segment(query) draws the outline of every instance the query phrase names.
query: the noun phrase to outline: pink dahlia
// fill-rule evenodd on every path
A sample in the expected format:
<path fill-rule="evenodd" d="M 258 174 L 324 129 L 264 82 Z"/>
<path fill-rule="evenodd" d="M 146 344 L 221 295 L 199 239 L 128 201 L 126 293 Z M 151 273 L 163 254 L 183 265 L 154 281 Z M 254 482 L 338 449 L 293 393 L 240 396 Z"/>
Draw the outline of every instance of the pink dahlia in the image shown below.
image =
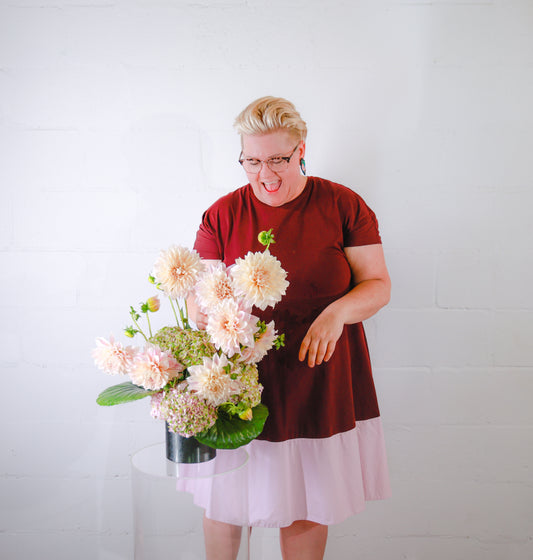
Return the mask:
<path fill-rule="evenodd" d="M 166 251 L 161 251 L 158 259 L 155 264 L 153 273 L 157 281 L 161 286 L 166 295 L 174 299 L 181 298 L 186 298 L 194 286 L 203 267 L 200 257 L 196 251 L 183 247 L 173 245 Z"/>
<path fill-rule="evenodd" d="M 248 309 L 231 299 L 226 299 L 219 304 L 208 317 L 208 321 L 206 330 L 214 344 L 216 348 L 220 349 L 230 357 L 239 352 L 241 344 L 246 346 L 253 344 L 254 338 L 254 333 L 258 330 L 257 323 L 258 319 L 249 313 Z"/>
<path fill-rule="evenodd" d="M 209 310 L 214 308 L 227 298 L 234 299 L 234 290 L 232 278 L 228 275 L 226 267 L 224 263 L 219 263 L 216 265 L 212 265 L 207 272 L 201 276 L 196 286 L 196 294 L 197 300 L 201 308 L 205 310 Z"/>
<path fill-rule="evenodd" d="M 112 375 L 119 374 L 124 375 L 129 373 L 138 350 L 130 345 L 125 347 L 120 343 L 115 341 L 111 334 L 108 341 L 100 337 L 96 338 L 96 347 L 91 353 L 97 367 L 107 373 Z"/>
<path fill-rule="evenodd" d="M 164 352 L 157 346 L 149 343 L 145 347 L 144 351 L 137 355 L 130 373 L 130 377 L 133 383 L 146 389 L 151 390 L 157 390 L 162 388 L 167 384 L 169 380 L 179 375 L 184 370 L 184 366 L 177 361 L 170 353 Z"/>
<path fill-rule="evenodd" d="M 286 292 L 289 283 L 286 279 L 287 273 L 282 267 L 278 259 L 265 250 L 264 252 L 248 253 L 244 259 L 238 258 L 231 270 L 231 274 L 234 280 L 236 295 L 243 297 L 249 305 L 254 305 L 263 311 L 268 306 L 274 307 Z"/>
<path fill-rule="evenodd" d="M 232 395 L 238 394 L 241 389 L 240 383 L 232 379 L 226 368 L 230 364 L 225 355 L 219 356 L 215 354 L 212 358 L 203 357 L 203 364 L 188 367 L 190 375 L 187 379 L 188 387 L 208 403 L 216 407 L 217 406 L 228 401 Z"/>

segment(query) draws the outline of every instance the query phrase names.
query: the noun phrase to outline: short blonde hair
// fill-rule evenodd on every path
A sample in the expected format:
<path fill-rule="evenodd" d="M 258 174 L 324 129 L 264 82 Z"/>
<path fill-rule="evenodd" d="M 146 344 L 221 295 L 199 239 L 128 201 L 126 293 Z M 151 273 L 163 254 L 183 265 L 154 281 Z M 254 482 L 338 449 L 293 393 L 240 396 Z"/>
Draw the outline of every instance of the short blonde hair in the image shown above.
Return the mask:
<path fill-rule="evenodd" d="M 235 128 L 240 135 L 251 135 L 264 134 L 278 130 L 286 130 L 296 139 L 300 141 L 305 141 L 307 132 L 307 126 L 293 104 L 289 101 L 283 98 L 269 96 L 265 96 L 254 101 L 247 106 L 237 117 L 234 124 Z"/>

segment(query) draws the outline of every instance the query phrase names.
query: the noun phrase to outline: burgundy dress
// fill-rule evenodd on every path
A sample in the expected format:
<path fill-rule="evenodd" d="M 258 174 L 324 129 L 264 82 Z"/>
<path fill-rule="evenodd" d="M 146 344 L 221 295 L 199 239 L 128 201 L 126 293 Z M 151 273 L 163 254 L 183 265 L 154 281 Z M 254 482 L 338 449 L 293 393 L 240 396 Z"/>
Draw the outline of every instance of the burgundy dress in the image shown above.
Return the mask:
<path fill-rule="evenodd" d="M 247 470 L 250 481 L 247 519 L 231 518 L 214 503 L 205 504 L 208 516 L 230 522 L 272 527 L 286 526 L 298 519 L 307 519 L 325 524 L 336 523 L 363 509 L 365 501 L 389 497 L 389 484 L 383 435 L 366 340 L 362 323 L 345 326 L 332 357 L 328 362 L 311 368 L 298 360 L 299 347 L 311 323 L 326 306 L 353 288 L 350 267 L 343 248 L 381 243 L 376 217 L 359 195 L 344 186 L 310 176 L 302 193 L 295 199 L 279 207 L 272 207 L 256 199 L 249 184 L 221 198 L 204 213 L 194 247 L 204 259 L 217 259 L 229 266 L 249 251 L 263 251 L 256 234 L 272 228 L 276 242 L 269 251 L 279 259 L 290 283 L 285 296 L 277 306 L 263 311 L 254 308 L 253 313 L 268 321 L 274 319 L 278 333 L 285 333 L 285 347 L 278 351 L 273 349 L 259 364 L 260 380 L 264 387 L 262 399 L 270 411 L 263 433 L 247 447 L 250 458 Z"/>

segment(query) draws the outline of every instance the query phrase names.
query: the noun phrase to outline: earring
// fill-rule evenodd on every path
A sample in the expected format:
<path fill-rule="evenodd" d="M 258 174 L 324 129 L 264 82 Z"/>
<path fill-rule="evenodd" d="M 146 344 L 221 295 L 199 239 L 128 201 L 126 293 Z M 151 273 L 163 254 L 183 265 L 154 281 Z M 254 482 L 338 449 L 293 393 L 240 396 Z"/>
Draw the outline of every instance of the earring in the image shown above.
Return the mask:
<path fill-rule="evenodd" d="M 305 161 L 302 157 L 300 160 L 300 168 L 303 175 L 306 175 L 306 170 Z"/>

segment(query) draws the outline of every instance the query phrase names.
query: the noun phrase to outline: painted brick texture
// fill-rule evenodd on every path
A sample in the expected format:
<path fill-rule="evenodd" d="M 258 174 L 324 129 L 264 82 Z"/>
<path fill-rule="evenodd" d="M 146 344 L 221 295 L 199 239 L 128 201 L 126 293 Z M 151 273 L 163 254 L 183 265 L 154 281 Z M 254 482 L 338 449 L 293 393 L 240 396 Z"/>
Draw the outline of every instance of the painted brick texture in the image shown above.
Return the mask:
<path fill-rule="evenodd" d="M 533 4 L 527 0 L 406 0 L 198 0 L 11 0 L 0 3 L 0 310 L 2 459 L 0 463 L 0 557 L 13 560 L 43 557 L 112 560 L 133 558 L 133 534 L 130 457 L 136 450 L 163 439 L 163 427 L 149 417 L 147 401 L 109 410 L 96 407 L 95 396 L 113 380 L 96 370 L 89 355 L 96 336 L 118 335 L 128 320 L 128 307 L 152 294 L 146 279 L 159 250 L 173 243 L 191 245 L 203 210 L 219 196 L 245 183 L 237 161 L 240 145 L 231 125 L 235 116 L 251 99 L 271 93 L 292 99 L 309 125 L 306 160 L 309 173 L 346 184 L 361 194 L 378 215 L 393 285 L 392 302 L 366 324 L 382 415 L 385 422 L 393 495 L 389 501 L 369 504 L 366 512 L 331 529 L 326 559 L 522 560 L 533 556 L 533 492 L 533 416 L 530 400 L 533 388 L 533 253 L 531 152 L 533 147 Z M 275 530 L 253 531 L 253 558 L 281 559 Z M 161 526 L 163 546 L 175 547 L 201 536 L 188 526 L 186 536 L 166 521 Z"/>

